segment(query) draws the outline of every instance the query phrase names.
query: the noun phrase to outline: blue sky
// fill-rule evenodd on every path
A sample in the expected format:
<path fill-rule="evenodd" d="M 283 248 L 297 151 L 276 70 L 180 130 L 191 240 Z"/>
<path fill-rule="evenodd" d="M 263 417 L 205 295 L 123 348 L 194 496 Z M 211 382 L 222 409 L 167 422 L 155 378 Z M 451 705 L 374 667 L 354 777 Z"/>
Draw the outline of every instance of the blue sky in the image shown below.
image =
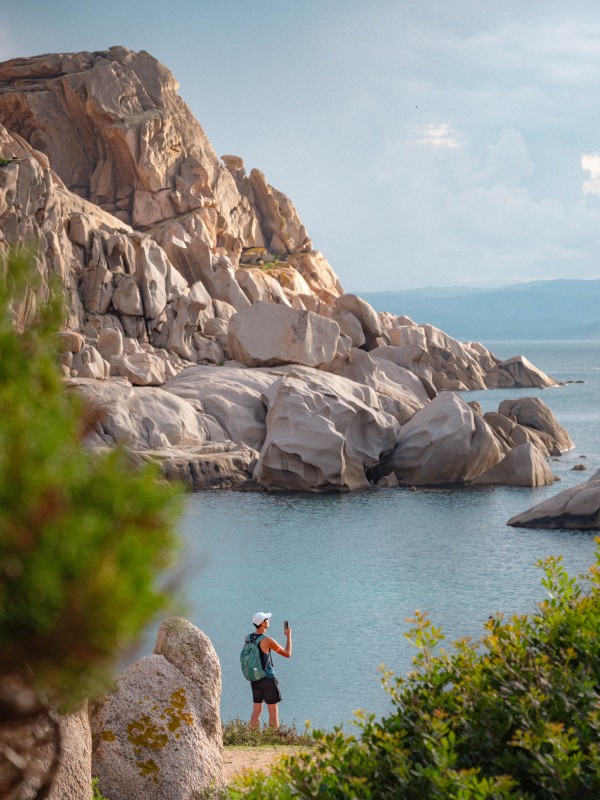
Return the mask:
<path fill-rule="evenodd" d="M 600 6 L 597 2 L 422 0 L 175 0 L 159 5 L 139 0 L 94 3 L 83 0 L 0 0 L 0 59 L 62 51 L 101 50 L 117 44 L 148 51 L 170 68 L 180 83 L 180 92 L 204 127 L 218 154 L 240 154 L 248 169 L 256 167 L 293 200 L 317 248 L 323 251 L 348 291 L 399 289 L 421 286 L 493 285 L 547 278 L 600 278 Z"/>

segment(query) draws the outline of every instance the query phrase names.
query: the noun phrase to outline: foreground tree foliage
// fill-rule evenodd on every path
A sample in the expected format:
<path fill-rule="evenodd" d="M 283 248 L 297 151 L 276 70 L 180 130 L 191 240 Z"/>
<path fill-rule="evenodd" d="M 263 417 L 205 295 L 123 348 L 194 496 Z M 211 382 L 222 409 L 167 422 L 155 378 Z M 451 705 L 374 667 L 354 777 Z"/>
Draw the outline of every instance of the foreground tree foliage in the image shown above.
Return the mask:
<path fill-rule="evenodd" d="M 55 740 L 58 727 L 52 709 L 69 710 L 107 685 L 115 659 L 168 601 L 167 587 L 157 577 L 171 562 L 176 546 L 174 527 L 179 512 L 179 491 L 158 481 L 153 468 L 135 469 L 122 451 L 91 455 L 82 448 L 81 439 L 96 420 L 93 410 L 85 409 L 73 392 L 66 391 L 57 368 L 57 332 L 62 312 L 60 300 L 37 305 L 29 257 L 13 253 L 0 264 L 0 724 L 2 730 L 45 717 Z M 23 778 L 24 755 L 7 744 L 0 745 L 0 795 L 7 796 L 11 783 Z"/>
<path fill-rule="evenodd" d="M 422 613 L 416 613 L 409 638 L 418 651 L 412 672 L 404 679 L 385 672 L 383 681 L 393 701 L 393 713 L 379 721 L 372 717 L 358 717 L 359 736 L 346 735 L 338 728 L 331 733 L 315 732 L 316 747 L 309 752 L 284 759 L 269 776 L 258 775 L 247 779 L 239 795 L 254 800 L 284 800 L 288 798 L 375 798 L 467 800 L 585 799 L 600 798 L 600 549 L 594 567 L 578 581 L 568 576 L 559 558 L 545 561 L 543 584 L 549 595 L 530 615 L 490 618 L 482 642 L 459 641 L 449 654 L 438 648 L 443 636 Z"/>

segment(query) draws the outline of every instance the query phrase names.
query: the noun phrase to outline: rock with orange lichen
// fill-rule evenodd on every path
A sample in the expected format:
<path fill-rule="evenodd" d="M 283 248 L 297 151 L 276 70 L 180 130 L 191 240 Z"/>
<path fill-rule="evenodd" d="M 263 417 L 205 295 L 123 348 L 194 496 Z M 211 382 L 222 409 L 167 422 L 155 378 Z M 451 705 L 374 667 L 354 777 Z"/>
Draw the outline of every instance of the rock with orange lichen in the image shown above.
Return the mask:
<path fill-rule="evenodd" d="M 93 749 L 92 772 L 98 776 L 100 792 L 114 800 L 194 800 L 200 793 L 224 788 L 222 731 L 220 720 L 221 671 L 218 658 L 208 637 L 186 620 L 172 619 L 165 622 L 160 628 L 154 654 L 140 659 L 128 668 L 119 678 L 114 692 L 97 703 L 91 715 Z"/>

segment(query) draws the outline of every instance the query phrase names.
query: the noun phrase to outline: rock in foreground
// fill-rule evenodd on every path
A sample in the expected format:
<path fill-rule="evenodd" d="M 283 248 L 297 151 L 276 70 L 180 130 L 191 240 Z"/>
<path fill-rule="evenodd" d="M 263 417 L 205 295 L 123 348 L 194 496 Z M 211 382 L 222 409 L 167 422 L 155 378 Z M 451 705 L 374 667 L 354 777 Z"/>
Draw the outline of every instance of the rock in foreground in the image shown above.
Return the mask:
<path fill-rule="evenodd" d="M 221 670 L 218 658 L 208 638 L 190 623 L 182 619 L 166 620 L 159 631 L 155 654 L 138 660 L 120 676 L 115 691 L 96 705 L 92 715 L 93 751 L 93 773 L 98 776 L 100 791 L 112 800 L 192 800 L 224 787 L 222 731 L 220 719 Z"/>

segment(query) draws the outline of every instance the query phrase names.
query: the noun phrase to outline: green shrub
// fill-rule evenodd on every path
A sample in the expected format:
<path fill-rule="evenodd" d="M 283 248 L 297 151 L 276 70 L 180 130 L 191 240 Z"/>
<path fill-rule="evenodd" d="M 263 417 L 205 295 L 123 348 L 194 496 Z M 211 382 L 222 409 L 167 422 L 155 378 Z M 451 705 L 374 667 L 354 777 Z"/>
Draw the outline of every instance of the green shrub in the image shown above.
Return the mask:
<path fill-rule="evenodd" d="M 275 745 L 295 745 L 304 746 L 313 744 L 313 739 L 309 734 L 299 732 L 294 724 L 289 726 L 281 725 L 275 729 L 266 724 L 261 728 L 251 728 L 247 721 L 241 720 L 239 717 L 228 721 L 223 726 L 223 742 L 225 746 L 236 746 L 245 745 L 252 746 Z"/>
<path fill-rule="evenodd" d="M 124 452 L 117 450 L 101 455 L 88 453 L 81 445 L 82 436 L 97 420 L 97 412 L 85 407 L 73 391 L 66 391 L 57 368 L 57 332 L 63 311 L 60 299 L 39 306 L 30 260 L 13 252 L 0 270 L 0 680 L 13 675 L 38 692 L 44 702 L 68 709 L 105 685 L 120 651 L 134 640 L 157 612 L 169 603 L 169 593 L 156 576 L 171 563 L 176 542 L 174 529 L 179 511 L 179 490 L 158 481 L 154 468 L 134 469 Z M 20 333 L 15 330 L 13 309 L 25 310 L 29 322 Z"/>
<path fill-rule="evenodd" d="M 412 670 L 405 679 L 384 672 L 383 683 L 391 696 L 393 711 L 380 721 L 368 715 L 357 718 L 358 735 L 348 735 L 338 728 L 329 733 L 315 731 L 315 749 L 283 760 L 269 776 L 258 775 L 244 781 L 244 797 L 259 800 L 298 798 L 402 798 L 408 800 L 431 798 L 459 800 L 511 799 L 578 800 L 600 798 L 600 549 L 596 564 L 578 581 L 568 576 L 559 558 L 545 561 L 543 583 L 549 595 L 530 615 L 491 618 L 481 642 L 459 641 L 449 654 L 438 647 L 444 637 L 421 612 L 415 615 L 409 637 L 417 651 Z"/>

